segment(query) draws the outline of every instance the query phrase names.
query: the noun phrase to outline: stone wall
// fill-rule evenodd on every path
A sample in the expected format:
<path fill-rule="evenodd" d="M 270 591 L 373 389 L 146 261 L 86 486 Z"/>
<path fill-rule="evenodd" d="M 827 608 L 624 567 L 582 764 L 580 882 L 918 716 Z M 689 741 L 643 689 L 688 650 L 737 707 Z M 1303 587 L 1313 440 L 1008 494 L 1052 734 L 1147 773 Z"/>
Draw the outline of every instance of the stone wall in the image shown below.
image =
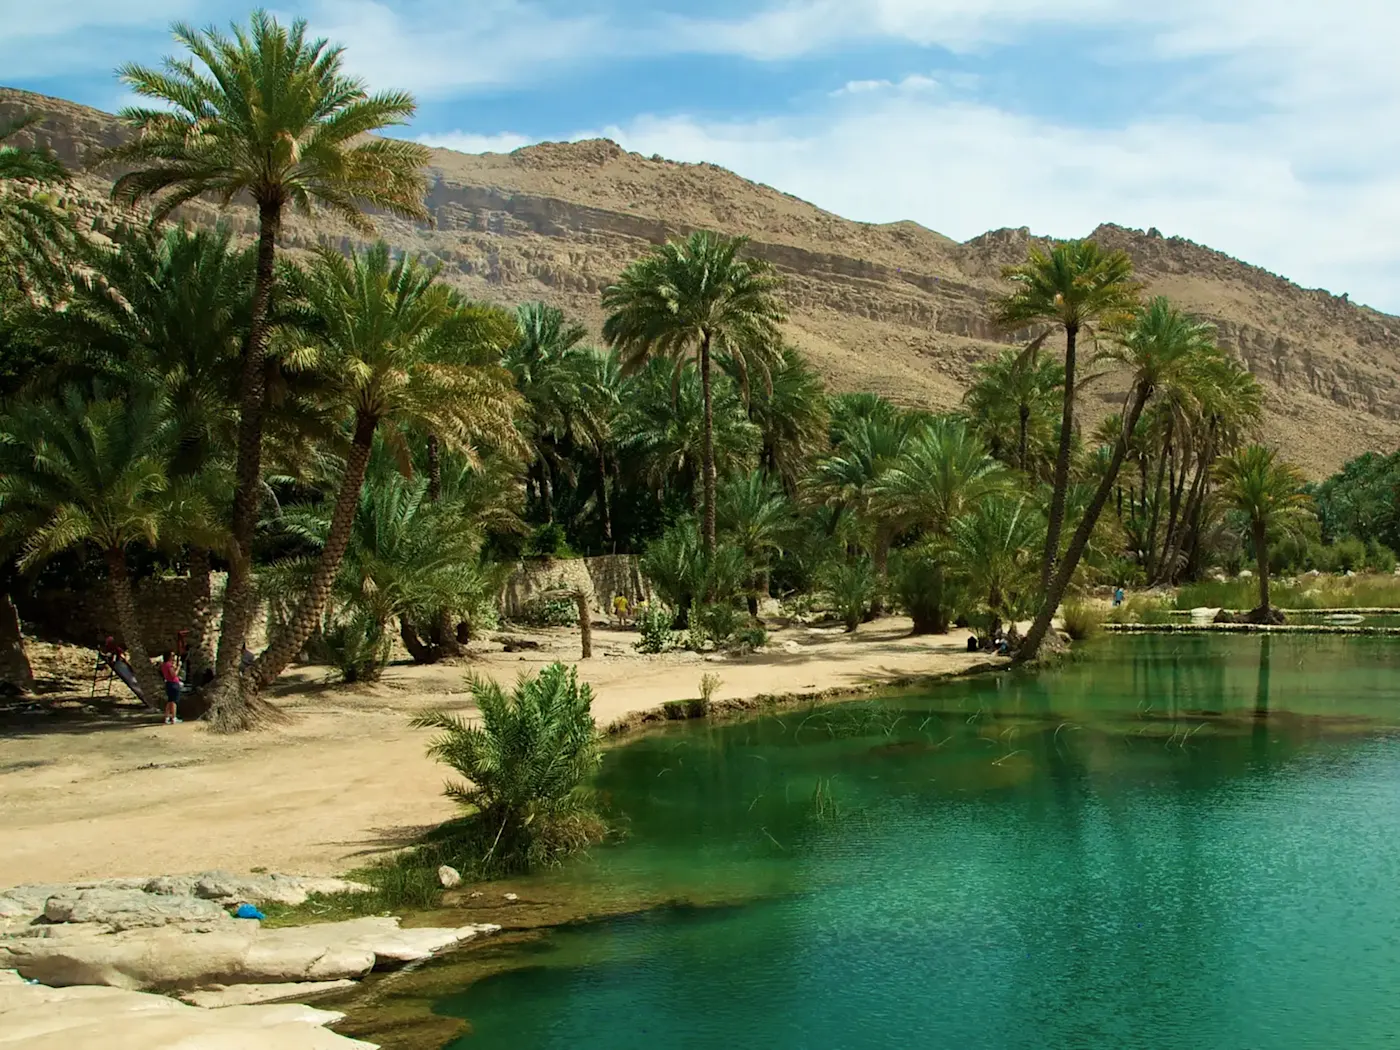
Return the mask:
<path fill-rule="evenodd" d="M 611 616 L 611 598 L 620 594 L 628 598 L 630 605 L 650 596 L 650 587 L 640 574 L 637 557 L 629 555 L 611 555 L 586 558 L 535 560 L 521 562 L 503 588 L 500 603 L 501 613 L 506 620 L 519 618 L 524 607 L 542 593 L 557 588 L 572 590 L 583 589 L 594 611 L 604 617 Z"/>
<path fill-rule="evenodd" d="M 13 595 L 26 633 L 45 641 L 96 647 L 110 634 L 125 645 L 112 604 L 108 587 L 104 584 L 88 590 L 50 590 Z M 194 597 L 191 591 L 189 576 L 143 578 L 137 583 L 134 595 L 138 616 L 145 634 L 144 642 L 149 653 L 155 654 L 174 645 L 178 631 L 191 629 L 194 624 Z M 226 581 L 226 573 L 213 572 L 209 581 L 214 609 L 211 640 L 216 639 L 220 618 L 218 607 Z M 266 617 L 260 612 L 250 630 L 249 644 L 256 651 L 266 645 Z"/>

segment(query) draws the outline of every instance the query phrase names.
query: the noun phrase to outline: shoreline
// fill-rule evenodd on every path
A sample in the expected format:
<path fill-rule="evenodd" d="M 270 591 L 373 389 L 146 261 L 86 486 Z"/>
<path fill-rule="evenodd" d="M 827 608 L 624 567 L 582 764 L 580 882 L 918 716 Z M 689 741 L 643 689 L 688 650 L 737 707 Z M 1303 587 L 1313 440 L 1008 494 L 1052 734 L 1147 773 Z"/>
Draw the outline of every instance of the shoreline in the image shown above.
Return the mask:
<path fill-rule="evenodd" d="M 791 625 L 773 631 L 769 647 L 748 657 L 718 658 L 685 652 L 646 656 L 632 650 L 637 632 L 594 626 L 594 658 L 579 662 L 577 629 L 526 631 L 540 649 L 506 654 L 498 646 L 458 665 L 392 666 L 380 682 L 359 687 L 328 683 L 327 668 L 302 667 L 285 676 L 272 698 L 291 719 L 285 727 L 234 736 L 215 736 L 194 722 L 170 727 L 131 704 L 92 713 L 86 680 L 74 681 L 72 711 L 8 724 L 0 741 L 0 887 L 129 876 L 266 869 L 305 875 L 339 875 L 402 847 L 458 812 L 441 790 L 449 771 L 425 755 L 432 732 L 409 727 L 413 714 L 434 707 L 471 716 L 468 675 L 490 676 L 504 685 L 555 660 L 575 665 L 595 692 L 594 721 L 611 737 L 668 721 L 666 706 L 693 706 L 702 674 L 719 674 L 711 718 L 739 717 L 769 707 L 852 699 L 1008 665 L 1009 661 L 965 651 L 965 635 L 911 636 L 909 620 L 889 616 L 852 633 Z"/>

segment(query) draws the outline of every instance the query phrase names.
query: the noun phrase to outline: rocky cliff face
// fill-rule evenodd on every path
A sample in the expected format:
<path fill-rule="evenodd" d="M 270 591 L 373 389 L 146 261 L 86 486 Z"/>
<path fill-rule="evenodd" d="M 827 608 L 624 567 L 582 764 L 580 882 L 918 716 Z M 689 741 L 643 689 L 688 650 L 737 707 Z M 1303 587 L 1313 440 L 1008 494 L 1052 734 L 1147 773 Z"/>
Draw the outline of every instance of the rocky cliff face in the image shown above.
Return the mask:
<path fill-rule="evenodd" d="M 748 235 L 755 253 L 775 263 L 786 277 L 790 335 L 838 390 L 874 390 L 903 402 L 947 409 L 957 404 L 976 364 L 992 355 L 1003 338 L 988 321 L 988 300 L 1003 290 L 1001 268 L 1023 258 L 1033 238 L 1025 228 L 994 231 L 960 244 L 911 222 L 877 225 L 852 222 L 717 167 L 646 158 L 602 140 L 529 147 L 507 155 L 434 151 L 430 176 L 431 227 L 383 217 L 378 228 L 391 243 L 441 261 L 446 279 L 474 296 L 512 303 L 540 297 L 566 308 L 598 328 L 598 293 L 630 259 L 665 238 L 701 227 Z M 1309 290 L 1190 241 L 1103 225 L 1092 235 L 1131 254 L 1151 294 L 1164 293 L 1217 327 L 1220 343 L 1258 375 L 1268 395 L 1265 437 L 1318 477 L 1364 449 L 1400 448 L 1400 320 L 1321 291 Z M 100 229 L 114 218 L 104 200 L 112 175 L 89 166 L 100 149 L 117 141 L 122 133 L 112 116 L 56 99 L 0 89 L 0 120 L 27 110 L 45 114 L 30 136 L 52 148 L 79 173 L 78 188 Z M 290 223 L 286 246 L 307 249 L 321 237 L 345 246 L 364 237 L 335 220 Z M 1109 381 L 1088 406 L 1091 417 L 1115 407 L 1122 394 Z M 251 211 L 234 206 L 221 218 L 242 236 L 255 231 Z M 197 223 L 217 221 L 220 213 L 203 203 L 190 206 L 184 215 Z"/>

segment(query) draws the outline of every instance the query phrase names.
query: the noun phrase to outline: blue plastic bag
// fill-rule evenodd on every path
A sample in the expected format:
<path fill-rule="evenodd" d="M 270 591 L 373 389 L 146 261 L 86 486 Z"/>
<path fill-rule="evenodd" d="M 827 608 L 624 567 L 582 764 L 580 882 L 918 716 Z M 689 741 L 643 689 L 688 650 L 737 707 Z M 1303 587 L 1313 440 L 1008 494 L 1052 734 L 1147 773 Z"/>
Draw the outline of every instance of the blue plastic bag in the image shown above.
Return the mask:
<path fill-rule="evenodd" d="M 234 917 L 242 919 L 250 919 L 261 920 L 265 919 L 265 915 L 252 904 L 243 903 L 238 906 L 234 913 Z"/>

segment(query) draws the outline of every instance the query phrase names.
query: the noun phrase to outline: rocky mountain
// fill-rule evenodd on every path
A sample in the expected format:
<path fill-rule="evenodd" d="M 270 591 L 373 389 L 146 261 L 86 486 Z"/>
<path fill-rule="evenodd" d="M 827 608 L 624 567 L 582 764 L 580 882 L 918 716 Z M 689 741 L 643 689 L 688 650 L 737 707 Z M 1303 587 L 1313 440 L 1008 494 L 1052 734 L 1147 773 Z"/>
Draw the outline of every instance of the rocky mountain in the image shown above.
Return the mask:
<path fill-rule="evenodd" d="M 575 313 L 596 330 L 601 321 L 598 295 L 627 262 L 663 239 L 700 227 L 749 235 L 755 253 L 773 262 L 786 275 L 790 335 L 837 390 L 872 390 L 909 404 L 945 409 L 957 405 L 977 363 L 990 357 L 1004 338 L 988 321 L 988 300 L 1002 290 L 1001 268 L 1022 259 L 1034 237 L 1025 229 L 998 229 L 961 244 L 910 221 L 879 225 L 854 222 L 710 164 L 686 164 L 626 152 L 609 140 L 542 144 L 503 155 L 433 151 L 430 178 L 431 227 L 382 216 L 378 229 L 391 243 L 439 260 L 447 279 L 473 296 L 509 303 L 540 297 Z M 1325 475 L 1362 450 L 1400 448 L 1400 320 L 1319 290 L 1311 290 L 1187 240 L 1103 225 L 1092 236 L 1131 255 L 1151 293 L 1163 293 L 1216 326 L 1220 342 L 1261 380 L 1267 393 L 1266 438 L 1315 476 Z M 61 100 L 0 88 L 0 121 L 28 110 L 44 116 L 25 136 L 52 148 L 78 173 L 77 188 L 99 231 L 114 218 L 106 197 L 112 174 L 91 168 L 93 157 L 124 134 L 113 116 Z M 323 237 L 344 245 L 364 237 L 336 220 L 294 221 L 286 234 L 288 248 L 308 248 Z M 1113 410 L 1123 394 L 1110 377 L 1088 399 L 1090 416 Z M 237 205 L 222 217 L 240 234 L 252 235 L 256 217 Z M 202 202 L 186 209 L 192 221 L 210 222 L 220 213 Z"/>

